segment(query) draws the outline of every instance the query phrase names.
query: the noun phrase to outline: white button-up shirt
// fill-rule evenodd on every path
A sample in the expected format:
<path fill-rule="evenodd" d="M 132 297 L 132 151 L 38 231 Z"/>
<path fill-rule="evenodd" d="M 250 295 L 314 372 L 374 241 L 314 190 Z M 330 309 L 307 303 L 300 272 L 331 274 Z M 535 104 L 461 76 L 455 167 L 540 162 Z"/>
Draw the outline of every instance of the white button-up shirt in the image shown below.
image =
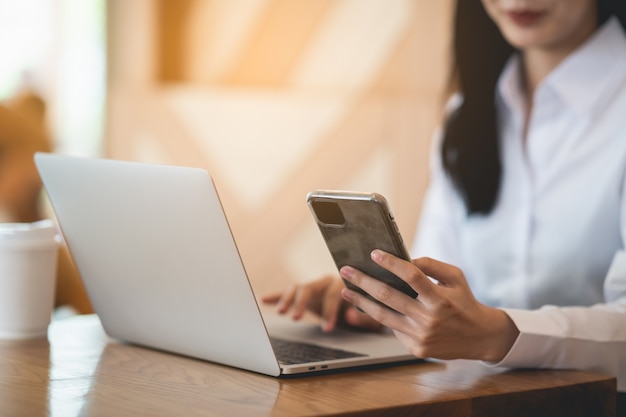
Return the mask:
<path fill-rule="evenodd" d="M 498 202 L 490 215 L 467 215 L 463 201 L 442 169 L 439 146 L 434 146 L 431 161 L 431 183 L 425 199 L 415 241 L 413 256 L 429 256 L 462 267 L 477 300 L 506 310 L 521 332 L 509 353 L 498 365 L 512 367 L 537 367 L 586 369 L 618 376 L 618 390 L 626 391 L 626 36 L 617 19 L 612 19 L 550 73 L 537 88 L 525 140 L 523 136 L 525 104 L 520 81 L 520 61 L 518 56 L 512 57 L 500 77 L 496 97 L 498 111 L 503 171 Z"/>

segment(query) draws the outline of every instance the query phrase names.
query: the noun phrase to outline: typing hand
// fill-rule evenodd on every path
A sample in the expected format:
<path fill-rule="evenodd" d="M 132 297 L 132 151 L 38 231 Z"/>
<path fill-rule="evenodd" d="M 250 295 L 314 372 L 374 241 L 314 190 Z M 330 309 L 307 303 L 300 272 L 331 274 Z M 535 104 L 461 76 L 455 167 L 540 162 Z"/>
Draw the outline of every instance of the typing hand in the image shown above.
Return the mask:
<path fill-rule="evenodd" d="M 262 297 L 263 303 L 276 305 L 279 314 L 287 314 L 291 310 L 291 317 L 295 320 L 301 319 L 307 310 L 321 318 L 322 328 L 326 333 L 335 329 L 339 323 L 355 327 L 374 330 L 382 328 L 382 326 L 365 314 L 358 311 L 350 304 L 345 302 L 340 294 L 345 284 L 338 277 L 326 276 L 320 279 L 307 284 L 293 285 L 282 292 L 267 295 Z"/>

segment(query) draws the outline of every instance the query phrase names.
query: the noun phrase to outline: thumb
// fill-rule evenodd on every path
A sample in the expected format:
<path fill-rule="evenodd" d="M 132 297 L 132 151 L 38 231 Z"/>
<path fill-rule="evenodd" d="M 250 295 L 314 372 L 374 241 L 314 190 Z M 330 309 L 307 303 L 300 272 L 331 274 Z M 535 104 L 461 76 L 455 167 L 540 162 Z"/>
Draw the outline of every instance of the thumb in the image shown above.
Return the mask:
<path fill-rule="evenodd" d="M 450 287 L 460 285 L 464 285 L 466 282 L 462 271 L 458 267 L 428 257 L 424 257 L 413 260 L 413 264 L 419 268 L 424 274 L 432 280 L 434 280 L 440 285 Z"/>

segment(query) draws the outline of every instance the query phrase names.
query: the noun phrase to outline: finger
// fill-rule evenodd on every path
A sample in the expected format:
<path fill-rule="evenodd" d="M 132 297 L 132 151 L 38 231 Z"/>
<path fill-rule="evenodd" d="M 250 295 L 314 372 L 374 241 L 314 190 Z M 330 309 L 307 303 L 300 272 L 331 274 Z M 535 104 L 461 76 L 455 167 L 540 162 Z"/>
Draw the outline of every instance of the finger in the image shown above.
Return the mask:
<path fill-rule="evenodd" d="M 261 301 L 266 304 L 274 305 L 278 303 L 281 298 L 283 294 L 281 291 L 280 293 L 268 294 L 266 294 L 261 297 Z"/>
<path fill-rule="evenodd" d="M 343 300 L 341 296 L 341 289 L 343 285 L 341 281 L 335 279 L 332 284 L 328 286 L 323 295 L 321 315 L 322 321 L 322 329 L 326 332 L 330 332 L 335 329 L 340 311 Z"/>
<path fill-rule="evenodd" d="M 297 286 L 291 285 L 284 291 L 279 300 L 277 304 L 277 309 L 280 314 L 284 314 L 288 311 L 292 304 L 297 290 Z"/>
<path fill-rule="evenodd" d="M 424 272 L 419 269 L 416 265 L 408 261 L 399 258 L 381 250 L 375 249 L 371 254 L 372 260 L 382 267 L 404 280 L 412 289 L 418 293 L 418 297 L 422 300 L 427 300 L 436 295 L 436 287 Z"/>
<path fill-rule="evenodd" d="M 406 331 L 406 324 L 404 315 L 370 299 L 359 293 L 346 288 L 342 290 L 342 297 L 347 301 L 354 305 L 358 309 L 362 310 L 376 322 L 392 329 L 398 330 L 402 332 Z"/>
<path fill-rule="evenodd" d="M 358 270 L 348 266 L 343 266 L 340 271 L 342 277 L 364 291 L 376 300 L 392 309 L 405 315 L 409 315 L 414 314 L 415 306 L 421 302 L 394 288 Z"/>
<path fill-rule="evenodd" d="M 313 293 L 312 288 L 305 286 L 297 286 L 296 289 L 294 299 L 292 303 L 293 312 L 292 313 L 292 317 L 294 320 L 298 320 L 303 317 L 304 313 L 308 310 L 309 306 Z"/>
<path fill-rule="evenodd" d="M 426 257 L 414 259 L 413 264 L 417 266 L 424 274 L 433 278 L 443 285 L 446 286 L 452 286 L 462 284 L 465 280 L 462 271 L 458 268 L 452 265 Z"/>

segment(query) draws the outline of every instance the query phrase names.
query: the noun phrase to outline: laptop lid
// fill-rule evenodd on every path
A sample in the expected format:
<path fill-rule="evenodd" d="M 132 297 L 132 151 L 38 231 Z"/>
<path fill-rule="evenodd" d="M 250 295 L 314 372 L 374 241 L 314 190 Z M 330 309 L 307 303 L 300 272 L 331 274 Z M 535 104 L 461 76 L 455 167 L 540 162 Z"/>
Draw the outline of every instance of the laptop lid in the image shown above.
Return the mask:
<path fill-rule="evenodd" d="M 317 343 L 327 342 L 335 349 L 354 348 L 363 353 L 355 358 L 334 360 L 327 364 L 279 365 L 264 322 L 211 177 L 204 169 L 36 153 L 35 160 L 63 235 L 95 309 L 107 334 L 123 341 L 275 376 L 284 373 L 295 373 L 411 359 L 410 355 L 394 337 L 361 333 L 324 335 L 317 326 L 276 319 L 271 320 L 272 332 L 284 339 L 301 340 L 311 338 Z"/>

